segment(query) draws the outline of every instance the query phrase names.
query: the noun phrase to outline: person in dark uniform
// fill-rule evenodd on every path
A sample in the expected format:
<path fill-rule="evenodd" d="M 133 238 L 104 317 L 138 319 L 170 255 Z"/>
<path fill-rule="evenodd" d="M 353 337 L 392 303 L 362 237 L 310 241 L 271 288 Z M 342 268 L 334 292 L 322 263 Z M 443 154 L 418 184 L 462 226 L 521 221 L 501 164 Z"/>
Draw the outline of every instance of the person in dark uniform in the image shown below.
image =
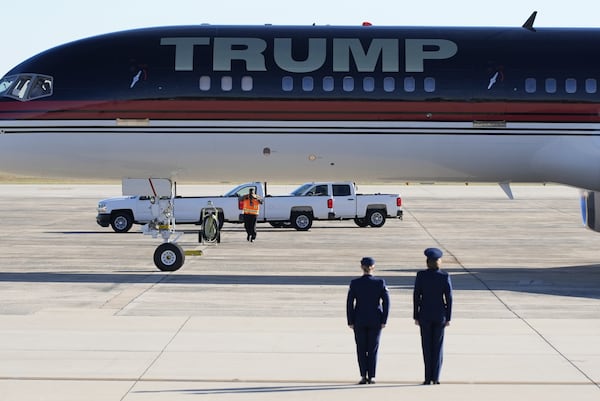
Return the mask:
<path fill-rule="evenodd" d="M 423 252 L 427 258 L 427 270 L 418 271 L 415 282 L 413 296 L 413 317 L 416 325 L 420 326 L 420 331 L 425 373 L 424 385 L 438 384 L 443 357 L 443 345 L 445 328 L 450 324 L 452 308 L 452 288 L 450 276 L 440 269 L 443 252 L 437 248 L 428 248 Z"/>
<path fill-rule="evenodd" d="M 351 281 L 347 297 L 347 304 L 346 308 L 348 325 L 354 332 L 359 367 L 361 378 L 358 384 L 374 384 L 375 380 L 377 357 L 381 331 L 386 325 L 389 313 L 390 301 L 387 287 L 384 280 L 373 276 L 375 265 L 374 259 L 370 257 L 363 257 L 360 263 L 364 275 Z"/>

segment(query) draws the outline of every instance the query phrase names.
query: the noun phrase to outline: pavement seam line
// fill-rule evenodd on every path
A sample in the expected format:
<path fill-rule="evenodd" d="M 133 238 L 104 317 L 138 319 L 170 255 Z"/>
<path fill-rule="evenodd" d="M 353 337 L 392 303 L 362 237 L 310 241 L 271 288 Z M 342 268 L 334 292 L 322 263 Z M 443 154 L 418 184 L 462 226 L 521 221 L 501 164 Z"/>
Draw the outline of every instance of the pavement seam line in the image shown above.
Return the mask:
<path fill-rule="evenodd" d="M 143 282 L 146 287 L 141 290 L 133 290 L 125 289 L 105 302 L 99 309 L 111 309 L 110 305 L 118 300 L 126 294 L 130 292 L 136 294 L 125 302 L 122 302 L 116 309 L 118 308 L 118 311 L 114 314 L 117 315 L 123 311 L 129 305 L 136 300 L 142 296 L 147 292 L 166 279 L 170 275 L 168 274 L 160 275 L 158 280 L 154 279 L 160 272 L 154 272 L 149 275 L 147 279 Z"/>
<path fill-rule="evenodd" d="M 408 213 L 414 218 L 417 223 L 434 242 L 448 254 L 449 254 L 456 263 L 469 275 L 474 278 L 482 284 L 486 290 L 490 292 L 505 308 L 528 327 L 553 350 L 570 365 L 582 375 L 592 384 L 600 389 L 600 384 L 587 374 L 555 346 L 539 331 L 529 322 L 515 311 L 480 277 L 465 267 L 455 255 L 451 252 L 438 240 L 434 236 L 411 212 Z"/>
<path fill-rule="evenodd" d="M 158 354 L 140 375 L 138 378 L 136 378 L 132 384 L 127 390 L 123 396 L 119 401 L 122 401 L 130 394 L 132 390 L 142 379 L 155 364 L 161 357 L 165 352 L 165 351 L 178 335 L 187 324 L 191 318 L 189 315 L 172 336 L 167 342 Z"/>

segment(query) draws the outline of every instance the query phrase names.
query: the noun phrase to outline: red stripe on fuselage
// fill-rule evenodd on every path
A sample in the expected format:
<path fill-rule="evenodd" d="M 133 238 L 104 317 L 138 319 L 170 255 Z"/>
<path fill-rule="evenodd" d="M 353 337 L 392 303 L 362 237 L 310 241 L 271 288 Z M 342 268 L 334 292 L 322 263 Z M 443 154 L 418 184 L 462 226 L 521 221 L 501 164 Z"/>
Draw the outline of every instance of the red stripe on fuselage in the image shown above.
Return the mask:
<path fill-rule="evenodd" d="M 18 120 L 37 119 L 70 120 L 140 119 L 165 120 L 244 120 L 279 121 L 283 120 L 314 121 L 438 121 L 466 122 L 476 120 L 485 121 L 544 122 L 600 122 L 600 104 L 594 103 L 497 102 L 455 102 L 437 101 L 415 102 L 378 101 L 263 100 L 155 100 L 103 101 L 40 101 L 26 102 L 0 102 L 0 120 Z"/>

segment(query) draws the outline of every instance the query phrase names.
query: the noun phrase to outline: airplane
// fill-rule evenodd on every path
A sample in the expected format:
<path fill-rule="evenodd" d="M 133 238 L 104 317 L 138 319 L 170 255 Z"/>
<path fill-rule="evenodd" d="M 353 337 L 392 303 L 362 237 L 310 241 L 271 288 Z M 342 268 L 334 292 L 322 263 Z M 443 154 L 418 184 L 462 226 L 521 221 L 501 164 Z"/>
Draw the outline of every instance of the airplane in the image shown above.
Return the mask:
<path fill-rule="evenodd" d="M 358 182 L 498 182 L 510 197 L 510 183 L 555 183 L 581 188 L 584 220 L 593 231 L 600 231 L 600 143 L 600 28 L 534 28 L 535 11 L 522 27 L 442 27 L 340 26 L 175 26 L 138 29 L 95 36 L 52 48 L 17 65 L 0 80 L 0 172 L 6 174 L 93 179 L 132 177 L 164 177 L 210 182 L 255 181 L 257 177 L 273 182 L 352 179 Z"/>

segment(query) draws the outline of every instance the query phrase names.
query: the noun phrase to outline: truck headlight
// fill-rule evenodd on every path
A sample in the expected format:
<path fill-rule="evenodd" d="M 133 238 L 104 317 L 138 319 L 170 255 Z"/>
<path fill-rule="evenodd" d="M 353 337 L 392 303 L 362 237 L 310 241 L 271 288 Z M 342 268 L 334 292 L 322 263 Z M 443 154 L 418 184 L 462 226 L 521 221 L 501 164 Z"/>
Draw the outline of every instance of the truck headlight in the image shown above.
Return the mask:
<path fill-rule="evenodd" d="M 102 202 L 100 202 L 97 207 L 97 211 L 100 213 L 105 213 L 107 209 L 106 204 Z"/>

